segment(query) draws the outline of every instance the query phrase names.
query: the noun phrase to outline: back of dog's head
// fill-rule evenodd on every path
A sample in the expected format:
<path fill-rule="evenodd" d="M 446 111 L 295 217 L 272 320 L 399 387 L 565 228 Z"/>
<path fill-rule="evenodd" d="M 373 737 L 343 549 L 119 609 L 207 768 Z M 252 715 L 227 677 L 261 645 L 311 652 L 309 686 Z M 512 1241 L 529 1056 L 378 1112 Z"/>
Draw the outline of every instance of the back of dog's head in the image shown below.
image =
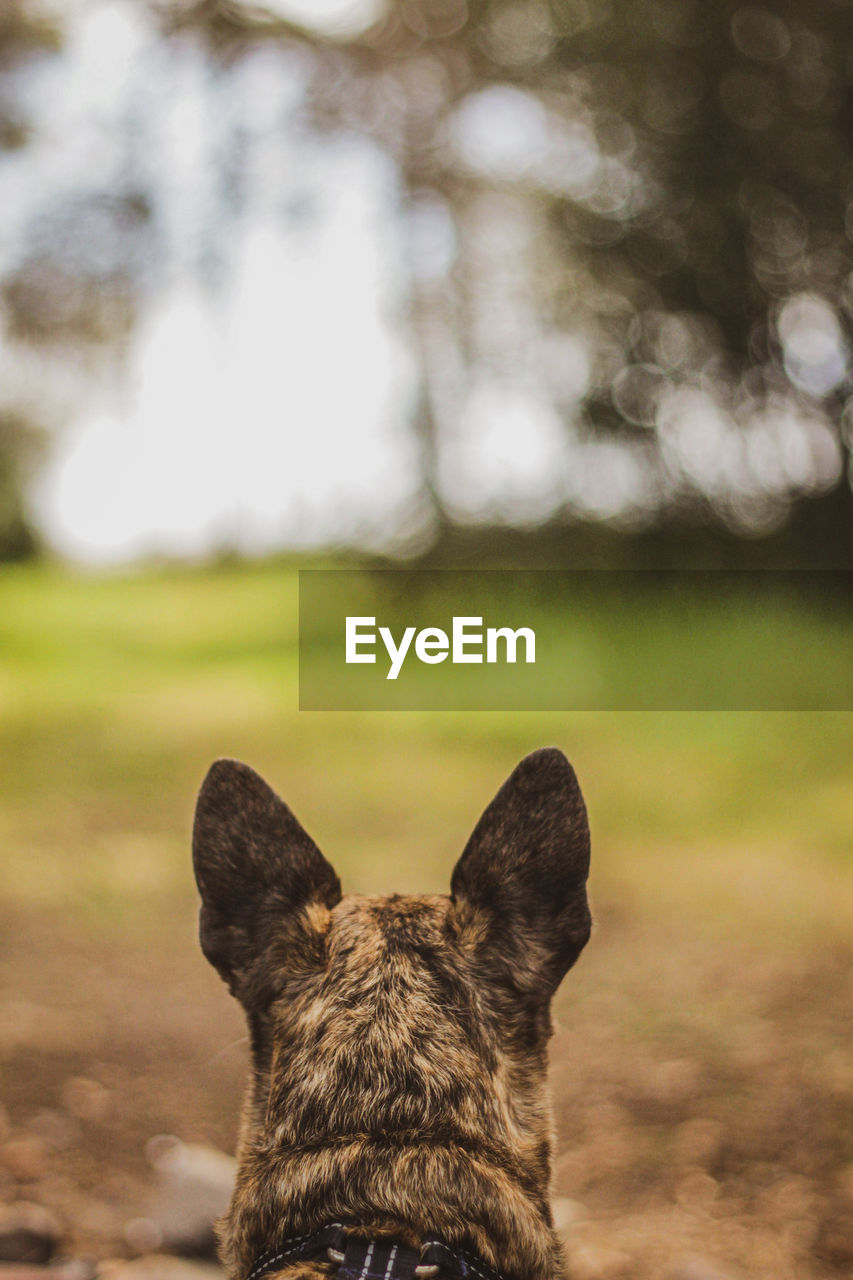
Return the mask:
<path fill-rule="evenodd" d="M 553 1265 L 548 1198 L 550 1121 L 544 1087 L 551 995 L 587 941 L 590 925 L 586 894 L 590 843 L 584 806 L 574 773 L 560 751 L 544 749 L 523 760 L 482 816 L 453 873 L 450 896 L 342 897 L 337 875 L 285 805 L 250 768 L 230 760 L 213 765 L 199 795 L 193 841 L 194 863 L 201 896 L 201 946 L 247 1011 L 254 1069 L 242 1131 L 238 1188 L 222 1233 L 232 1274 L 243 1274 L 271 1233 L 314 1228 L 336 1218 L 415 1240 L 432 1230 L 469 1240 L 487 1257 L 545 1274 Z"/>

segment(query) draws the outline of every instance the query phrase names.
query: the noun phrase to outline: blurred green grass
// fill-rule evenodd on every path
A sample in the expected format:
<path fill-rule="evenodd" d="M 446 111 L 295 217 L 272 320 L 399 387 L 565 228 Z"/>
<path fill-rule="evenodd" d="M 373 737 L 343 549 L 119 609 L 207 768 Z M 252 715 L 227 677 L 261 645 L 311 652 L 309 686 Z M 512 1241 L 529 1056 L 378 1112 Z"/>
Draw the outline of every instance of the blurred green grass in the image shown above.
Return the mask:
<path fill-rule="evenodd" d="M 86 575 L 51 566 L 5 568 L 0 575 L 0 901 L 7 910 L 73 911 L 91 927 L 117 934 L 149 929 L 195 900 L 189 862 L 189 834 L 195 791 L 210 761 L 221 754 L 245 758 L 270 779 L 339 868 L 347 889 L 367 892 L 444 890 L 452 865 L 479 813 L 521 754 L 547 742 L 560 745 L 574 762 L 588 799 L 594 842 L 593 898 L 602 902 L 629 900 L 646 912 L 677 912 L 721 933 L 768 928 L 779 941 L 850 931 L 853 920 L 853 712 L 322 713 L 297 711 L 297 574 L 292 564 L 263 563 Z M 790 599 L 773 616 L 781 637 L 814 629 L 814 622 Z"/>

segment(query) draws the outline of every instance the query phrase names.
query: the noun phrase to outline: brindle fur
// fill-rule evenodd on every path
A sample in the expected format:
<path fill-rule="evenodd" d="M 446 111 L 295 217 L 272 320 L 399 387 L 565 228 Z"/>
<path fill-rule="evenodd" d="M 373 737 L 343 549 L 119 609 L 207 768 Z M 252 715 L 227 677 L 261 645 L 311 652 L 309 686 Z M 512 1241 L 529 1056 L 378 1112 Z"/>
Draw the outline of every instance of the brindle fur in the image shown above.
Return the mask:
<path fill-rule="evenodd" d="M 250 1032 L 253 1070 L 241 1130 L 237 1184 L 229 1211 L 220 1225 L 222 1252 L 231 1280 L 244 1280 L 254 1260 L 278 1241 L 339 1220 L 373 1236 L 390 1235 L 416 1243 L 428 1232 L 473 1249 L 498 1270 L 523 1280 L 550 1280 L 565 1270 L 549 1207 L 550 1117 L 545 1078 L 551 995 L 588 940 L 590 923 L 586 892 L 590 845 L 585 810 L 574 772 L 560 751 L 546 748 L 523 759 L 483 815 L 453 873 L 450 896 L 342 897 L 337 875 L 290 812 L 257 774 L 234 760 L 214 763 L 200 791 L 192 843 L 201 901 L 201 947 L 245 1008 Z M 287 1280 L 324 1274 L 328 1267 L 305 1262 L 286 1268 Z"/>

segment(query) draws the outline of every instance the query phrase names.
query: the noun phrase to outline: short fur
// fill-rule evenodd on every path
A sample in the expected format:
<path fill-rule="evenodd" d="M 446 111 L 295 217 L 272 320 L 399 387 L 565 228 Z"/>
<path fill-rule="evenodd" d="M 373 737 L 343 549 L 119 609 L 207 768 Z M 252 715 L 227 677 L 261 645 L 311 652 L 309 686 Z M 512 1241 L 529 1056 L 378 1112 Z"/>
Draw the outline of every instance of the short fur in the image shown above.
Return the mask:
<path fill-rule="evenodd" d="M 590 920 L 586 893 L 589 839 L 585 808 L 573 770 L 560 751 L 545 748 L 523 760 L 482 815 L 453 873 L 450 896 L 342 897 L 338 877 L 286 806 L 254 771 L 234 760 L 214 763 L 199 794 L 193 838 L 194 865 L 201 898 L 201 947 L 245 1008 L 250 1032 L 253 1068 L 241 1132 L 237 1183 L 230 1209 L 219 1228 L 230 1280 L 244 1280 L 256 1258 L 277 1242 L 340 1220 L 370 1235 L 390 1235 L 416 1244 L 429 1232 L 474 1250 L 500 1272 L 524 1280 L 549 1280 L 565 1270 L 549 1207 L 550 1115 L 545 1083 L 550 996 L 589 938 Z M 285 1269 L 288 1280 L 324 1274 L 330 1268 L 305 1261 Z"/>

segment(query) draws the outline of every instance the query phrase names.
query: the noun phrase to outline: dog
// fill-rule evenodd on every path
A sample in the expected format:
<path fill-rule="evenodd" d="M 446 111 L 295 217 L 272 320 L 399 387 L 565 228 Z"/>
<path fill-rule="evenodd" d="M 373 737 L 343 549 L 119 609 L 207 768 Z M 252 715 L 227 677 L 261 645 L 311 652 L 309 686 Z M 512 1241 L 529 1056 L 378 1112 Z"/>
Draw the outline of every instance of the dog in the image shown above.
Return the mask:
<path fill-rule="evenodd" d="M 201 900 L 200 947 L 244 1008 L 249 1030 L 252 1069 L 239 1138 L 237 1179 L 230 1207 L 217 1229 L 229 1280 L 265 1280 L 278 1273 L 290 1280 L 511 1280 L 552 1280 L 566 1271 L 550 1208 L 551 1119 L 545 1080 L 551 997 L 589 939 L 591 921 L 588 903 L 589 834 L 585 806 L 573 769 L 561 751 L 548 747 L 524 758 L 485 810 L 453 871 L 449 896 L 342 896 L 339 877 L 286 805 L 250 767 L 231 759 L 214 762 L 199 793 L 193 832 L 193 862 Z"/>

